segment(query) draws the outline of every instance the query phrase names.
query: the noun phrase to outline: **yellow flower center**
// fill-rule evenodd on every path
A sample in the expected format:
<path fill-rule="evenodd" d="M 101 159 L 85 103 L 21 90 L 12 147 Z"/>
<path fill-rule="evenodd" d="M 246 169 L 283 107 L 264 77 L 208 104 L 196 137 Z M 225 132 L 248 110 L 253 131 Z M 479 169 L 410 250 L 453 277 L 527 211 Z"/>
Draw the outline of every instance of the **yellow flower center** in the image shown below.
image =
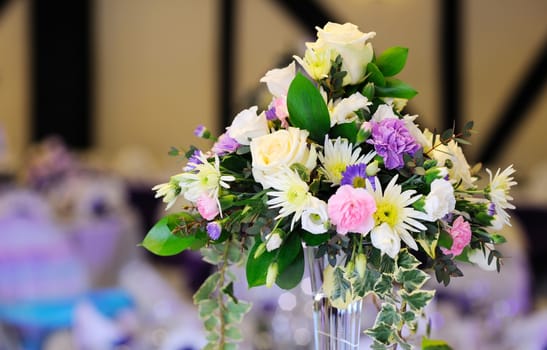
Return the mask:
<path fill-rule="evenodd" d="M 377 209 L 375 213 L 374 212 L 374 217 L 376 225 L 380 225 L 382 223 L 386 223 L 393 228 L 397 224 L 399 215 L 398 216 L 398 211 L 396 206 L 391 203 L 383 203 L 377 203 Z"/>
<path fill-rule="evenodd" d="M 286 198 L 288 203 L 298 206 L 302 204 L 305 200 L 306 199 L 307 189 L 303 188 L 302 186 L 294 185 L 290 186 L 286 193 Z"/>
<path fill-rule="evenodd" d="M 353 187 L 356 188 L 365 188 L 366 184 L 365 180 L 363 177 L 357 176 L 353 178 Z"/>

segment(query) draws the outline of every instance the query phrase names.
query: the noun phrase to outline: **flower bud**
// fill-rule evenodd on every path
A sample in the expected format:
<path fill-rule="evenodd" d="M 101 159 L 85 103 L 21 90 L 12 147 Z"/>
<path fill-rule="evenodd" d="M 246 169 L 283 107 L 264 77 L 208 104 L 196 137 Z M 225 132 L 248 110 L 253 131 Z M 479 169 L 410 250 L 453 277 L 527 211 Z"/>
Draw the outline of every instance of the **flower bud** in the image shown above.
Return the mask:
<path fill-rule="evenodd" d="M 366 172 L 367 176 L 374 176 L 378 173 L 379 169 L 379 166 L 378 161 L 375 160 L 366 166 Z"/>
<path fill-rule="evenodd" d="M 271 287 L 272 287 L 275 282 L 278 275 L 278 266 L 277 262 L 273 262 L 273 263 L 269 265 L 266 278 L 266 286 L 270 288 Z"/>
<path fill-rule="evenodd" d="M 282 231 L 278 229 L 276 229 L 268 234 L 266 237 L 266 249 L 269 253 L 270 252 L 278 248 L 279 248 L 282 243 L 282 237 L 281 235 Z"/>
<path fill-rule="evenodd" d="M 258 247 L 254 254 L 254 259 L 256 259 L 260 257 L 265 251 L 266 249 L 266 245 L 263 243 L 261 243 Z"/>

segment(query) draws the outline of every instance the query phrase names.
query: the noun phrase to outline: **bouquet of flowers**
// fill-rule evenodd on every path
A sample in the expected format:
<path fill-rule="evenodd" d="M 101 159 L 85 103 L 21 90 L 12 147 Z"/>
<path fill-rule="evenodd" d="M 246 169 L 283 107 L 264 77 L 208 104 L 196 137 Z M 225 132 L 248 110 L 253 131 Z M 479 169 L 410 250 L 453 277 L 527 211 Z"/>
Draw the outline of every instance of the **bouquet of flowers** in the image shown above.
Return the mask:
<path fill-rule="evenodd" d="M 489 182 L 481 188 L 478 184 L 480 166 L 470 167 L 460 147 L 473 132 L 473 122 L 439 133 L 420 128 L 416 122 L 417 116 L 404 114 L 402 110 L 408 100 L 418 94 L 413 88 L 395 77 L 405 66 L 408 49 L 394 46 L 377 55 L 370 42 L 376 33 L 363 33 L 354 25 L 329 23 L 318 30 L 316 42 L 308 43 L 303 57 L 293 57 L 301 69 L 293 62 L 286 67 L 268 71 L 262 79 L 272 96 L 270 105 L 262 112 L 255 106 L 241 111 L 222 135 L 216 138 L 202 125 L 194 133 L 215 143 L 210 150 L 204 151 L 192 147 L 185 153 L 173 147 L 170 154 L 188 159 L 182 171 L 154 189 L 170 209 L 181 196 L 187 201 L 181 209 L 161 219 L 149 232 L 143 242 L 144 247 L 159 255 L 176 254 L 186 249 L 200 250 L 205 260 L 219 267 L 193 296 L 208 333 L 209 348 L 229 348 L 242 337 L 236 326 L 251 306 L 238 299 L 234 292 L 234 276 L 229 266 L 245 264 L 248 287 L 277 285 L 287 290 L 299 285 L 304 272 L 304 248 L 315 247 L 316 258 L 325 257 L 331 266 L 325 270 L 323 292 L 334 306 L 341 308 L 370 294 L 375 295 L 379 309 L 374 326 L 366 331 L 378 349 L 400 344 L 404 348 L 410 347 L 405 335 L 414 332 L 424 308 L 434 295 L 434 291 L 421 289 L 430 276 L 425 271 L 433 271 L 438 281 L 448 285 L 451 277 L 462 276 L 455 259 L 499 270 L 503 258 L 494 246 L 506 241 L 497 231 L 510 223 L 507 209 L 513 209 L 509 190 L 515 184 L 512 165 L 493 174 L 488 170 Z"/>

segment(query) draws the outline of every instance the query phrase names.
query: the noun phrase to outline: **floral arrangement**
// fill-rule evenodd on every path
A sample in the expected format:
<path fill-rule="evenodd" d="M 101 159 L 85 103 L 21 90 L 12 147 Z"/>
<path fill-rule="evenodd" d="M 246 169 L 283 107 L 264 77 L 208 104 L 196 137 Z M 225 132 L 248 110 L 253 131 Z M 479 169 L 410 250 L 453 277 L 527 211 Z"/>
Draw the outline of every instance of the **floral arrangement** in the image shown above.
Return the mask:
<path fill-rule="evenodd" d="M 507 209 L 514 209 L 509 191 L 515 184 L 512 166 L 489 175 L 489 182 L 482 188 L 478 186 L 480 166 L 470 167 L 460 146 L 473 131 L 473 122 L 439 133 L 420 128 L 414 116 L 403 114 L 402 110 L 408 100 L 418 94 L 413 88 L 395 77 L 406 64 L 408 49 L 394 46 L 376 55 L 370 42 L 376 33 L 363 33 L 354 25 L 329 23 L 317 31 L 317 41 L 308 44 L 303 57 L 293 57 L 302 69 L 297 71 L 294 61 L 285 68 L 269 70 L 262 79 L 272 96 L 270 106 L 261 112 L 256 106 L 241 111 L 222 135 L 216 138 L 203 126 L 196 128 L 195 135 L 215 142 L 209 151 L 201 151 L 192 146 L 187 153 L 173 148 L 170 153 L 188 159 L 182 172 L 153 188 L 170 209 L 181 196 L 187 201 L 185 206 L 160 220 L 145 237 L 143 245 L 155 254 L 170 255 L 189 249 L 200 250 L 205 260 L 219 267 L 193 296 L 208 333 L 209 348 L 229 348 L 242 337 L 236 326 L 251 306 L 234 296 L 234 276 L 229 269 L 232 265 L 245 265 L 248 287 L 277 285 L 288 290 L 300 284 L 304 271 L 304 248 L 316 247 L 316 257 L 326 256 L 332 267 L 326 270 L 324 291 L 334 306 L 343 307 L 352 301 L 373 294 L 378 300 L 379 309 L 374 326 L 365 332 L 373 338 L 375 350 L 397 345 L 410 349 L 407 335 L 413 333 L 426 305 L 434 297 L 434 291 L 422 289 L 429 276 L 425 271 L 434 271 L 437 280 L 447 285 L 452 277 L 463 276 L 454 261 L 460 260 L 499 270 L 503 258 L 495 246 L 506 241 L 497 231 L 510 223 Z"/>

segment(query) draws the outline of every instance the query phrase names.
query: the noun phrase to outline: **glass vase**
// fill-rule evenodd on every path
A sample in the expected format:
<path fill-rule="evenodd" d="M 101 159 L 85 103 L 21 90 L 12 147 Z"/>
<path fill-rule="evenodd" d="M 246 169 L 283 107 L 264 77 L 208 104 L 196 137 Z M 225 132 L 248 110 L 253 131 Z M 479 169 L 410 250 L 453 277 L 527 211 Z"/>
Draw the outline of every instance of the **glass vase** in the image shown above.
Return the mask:
<path fill-rule="evenodd" d="M 311 287 L 313 298 L 314 350 L 358 350 L 361 333 L 361 316 L 363 305 L 363 299 L 348 304 L 346 308 L 339 308 L 332 306 L 323 291 L 323 273 L 328 261 L 325 255 L 317 259 L 315 257 L 317 248 L 311 247 L 306 247 L 306 258 L 310 276 Z"/>

